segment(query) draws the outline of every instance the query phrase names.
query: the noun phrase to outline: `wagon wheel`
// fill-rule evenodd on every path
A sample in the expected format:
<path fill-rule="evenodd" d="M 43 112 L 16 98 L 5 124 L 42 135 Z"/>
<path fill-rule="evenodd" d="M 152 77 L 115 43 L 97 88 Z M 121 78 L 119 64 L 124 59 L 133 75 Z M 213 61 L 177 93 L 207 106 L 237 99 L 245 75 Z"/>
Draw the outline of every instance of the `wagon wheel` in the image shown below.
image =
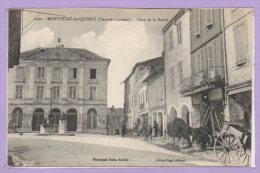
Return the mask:
<path fill-rule="evenodd" d="M 241 153 L 242 145 L 238 137 L 228 131 L 221 133 L 216 137 L 214 145 L 214 150 L 218 159 L 223 163 L 226 164 L 237 164 L 239 161 Z"/>
<path fill-rule="evenodd" d="M 249 166 L 251 162 L 251 156 L 250 158 L 251 154 L 250 150 L 246 149 L 248 148 L 243 147 L 241 151 L 239 161 L 242 165 L 247 166 Z"/>

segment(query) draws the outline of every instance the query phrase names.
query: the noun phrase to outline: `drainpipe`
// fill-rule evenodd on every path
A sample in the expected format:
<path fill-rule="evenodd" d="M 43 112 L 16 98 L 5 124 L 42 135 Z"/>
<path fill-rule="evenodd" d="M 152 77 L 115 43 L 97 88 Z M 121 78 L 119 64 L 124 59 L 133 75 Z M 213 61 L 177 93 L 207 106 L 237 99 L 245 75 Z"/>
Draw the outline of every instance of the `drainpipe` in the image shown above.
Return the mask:
<path fill-rule="evenodd" d="M 223 93 L 224 97 L 224 111 L 225 113 L 227 109 L 227 113 L 229 108 L 228 105 L 228 97 L 227 95 L 226 86 L 228 86 L 228 73 L 227 60 L 226 43 L 225 26 L 225 21 L 224 10 L 222 7 L 221 11 L 222 17 L 222 28 L 223 40 L 222 38 L 223 48 L 224 64 L 224 73 L 225 81 L 225 85 Z"/>

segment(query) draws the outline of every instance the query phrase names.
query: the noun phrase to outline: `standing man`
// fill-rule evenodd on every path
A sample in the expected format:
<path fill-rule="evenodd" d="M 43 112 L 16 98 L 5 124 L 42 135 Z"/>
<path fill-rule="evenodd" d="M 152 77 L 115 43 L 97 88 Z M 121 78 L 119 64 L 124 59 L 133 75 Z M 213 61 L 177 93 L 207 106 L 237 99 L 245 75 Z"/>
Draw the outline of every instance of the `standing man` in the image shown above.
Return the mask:
<path fill-rule="evenodd" d="M 126 130 L 126 126 L 125 121 L 122 121 L 121 128 L 122 137 L 124 137 Z"/>
<path fill-rule="evenodd" d="M 155 134 L 154 138 L 155 137 L 159 136 L 157 135 L 158 133 L 158 125 L 156 121 L 154 121 L 154 126 L 153 126 Z"/>

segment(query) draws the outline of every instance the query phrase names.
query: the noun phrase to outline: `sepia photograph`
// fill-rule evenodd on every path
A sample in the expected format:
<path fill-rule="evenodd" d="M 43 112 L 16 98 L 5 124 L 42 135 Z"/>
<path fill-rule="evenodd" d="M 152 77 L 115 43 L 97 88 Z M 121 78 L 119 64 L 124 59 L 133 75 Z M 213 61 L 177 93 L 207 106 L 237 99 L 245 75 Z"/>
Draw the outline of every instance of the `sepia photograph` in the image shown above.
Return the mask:
<path fill-rule="evenodd" d="M 229 167 L 251 167 L 255 165 L 254 93 L 253 89 L 254 53 L 254 8 L 160 8 L 58 8 L 8 9 L 8 73 L 8 102 L 6 119 L 7 127 L 7 153 L 6 158 L 8 167 L 188 167 L 208 166 Z"/>

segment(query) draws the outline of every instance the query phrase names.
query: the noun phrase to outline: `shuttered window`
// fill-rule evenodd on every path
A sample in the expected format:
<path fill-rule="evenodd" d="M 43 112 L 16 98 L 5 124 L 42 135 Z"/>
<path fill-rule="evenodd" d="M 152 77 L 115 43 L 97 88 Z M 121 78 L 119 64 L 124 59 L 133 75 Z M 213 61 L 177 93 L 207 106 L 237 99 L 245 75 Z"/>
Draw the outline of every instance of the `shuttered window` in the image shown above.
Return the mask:
<path fill-rule="evenodd" d="M 16 79 L 23 79 L 24 77 L 24 67 L 18 67 L 16 70 Z"/>
<path fill-rule="evenodd" d="M 174 72 L 174 66 L 172 66 L 171 69 L 171 86 L 172 90 L 174 87 L 174 77 L 175 79 Z"/>
<path fill-rule="evenodd" d="M 183 79 L 183 65 L 181 60 L 178 64 L 179 74 L 179 82 L 181 83 Z"/>
<path fill-rule="evenodd" d="M 212 26 L 213 22 L 213 9 L 206 9 L 206 23 L 207 27 L 208 27 Z"/>
<path fill-rule="evenodd" d="M 37 86 L 36 91 L 36 99 L 38 100 L 42 100 L 43 98 L 44 87 L 42 86 Z"/>
<path fill-rule="evenodd" d="M 16 88 L 16 93 L 15 98 L 18 99 L 22 99 L 23 87 L 22 85 L 17 85 Z"/>
<path fill-rule="evenodd" d="M 62 77 L 62 69 L 60 68 L 54 68 L 53 71 L 52 75 L 53 79 L 61 79 Z"/>
<path fill-rule="evenodd" d="M 247 45 L 246 28 L 245 23 L 241 23 L 233 27 L 234 35 L 235 51 L 236 61 L 236 65 L 242 65 L 247 62 Z"/>
<path fill-rule="evenodd" d="M 173 31 L 172 29 L 169 33 L 169 39 L 170 37 L 169 44 L 169 50 L 172 50 L 174 48 L 173 35 Z"/>
<path fill-rule="evenodd" d="M 194 27 L 195 31 L 195 35 L 198 36 L 200 35 L 200 9 L 194 9 L 194 22 L 195 26 Z"/>
<path fill-rule="evenodd" d="M 196 57 L 196 61 L 195 64 L 196 64 L 195 66 L 196 68 L 195 67 L 196 73 L 200 73 L 202 70 L 202 65 L 201 54 L 199 53 L 197 53 L 195 57 Z"/>
<path fill-rule="evenodd" d="M 44 67 L 38 67 L 37 76 L 39 78 L 44 78 L 44 77 L 45 73 L 44 75 L 45 69 Z"/>
<path fill-rule="evenodd" d="M 215 60 L 215 56 L 214 45 L 210 44 L 212 45 L 208 45 L 207 47 L 207 51 L 208 63 L 208 69 L 214 69 L 215 65 L 216 67 Z"/>
<path fill-rule="evenodd" d="M 69 98 L 72 99 L 76 99 L 76 94 L 77 94 L 76 90 L 76 86 L 70 86 L 69 89 Z"/>
<path fill-rule="evenodd" d="M 59 100 L 60 96 L 60 86 L 53 86 L 51 90 L 53 91 L 51 91 L 52 93 L 52 99 L 56 101 Z"/>
<path fill-rule="evenodd" d="M 178 40 L 177 38 L 177 43 L 180 44 L 182 43 L 182 31 L 181 33 L 182 27 L 182 22 L 180 22 L 182 21 L 178 22 L 177 27 L 177 34 Z"/>
<path fill-rule="evenodd" d="M 95 100 L 96 98 L 96 87 L 90 87 L 90 100 Z"/>

